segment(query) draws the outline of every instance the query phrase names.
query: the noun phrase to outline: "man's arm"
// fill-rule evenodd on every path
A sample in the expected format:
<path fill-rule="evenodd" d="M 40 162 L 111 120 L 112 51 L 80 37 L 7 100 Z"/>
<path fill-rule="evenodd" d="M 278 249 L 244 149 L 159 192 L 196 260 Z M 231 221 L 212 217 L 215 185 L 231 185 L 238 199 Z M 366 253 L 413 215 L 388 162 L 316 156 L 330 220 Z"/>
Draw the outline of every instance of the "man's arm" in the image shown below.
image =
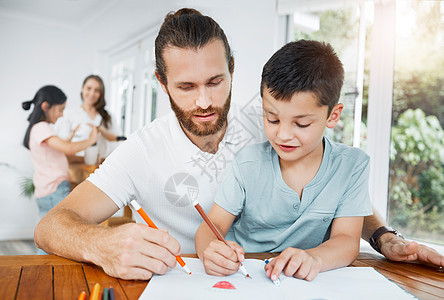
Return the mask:
<path fill-rule="evenodd" d="M 91 262 L 102 267 L 108 275 L 125 279 L 150 279 L 153 273 L 164 274 L 171 267 L 175 266 L 175 257 L 180 251 L 180 244 L 164 230 L 153 229 L 143 224 L 130 223 L 116 227 L 106 227 L 98 225 L 114 214 L 118 209 L 117 205 L 103 192 L 89 181 L 84 181 L 66 198 L 46 214 L 37 226 L 34 235 L 36 245 L 49 253 L 80 261 Z"/>
<path fill-rule="evenodd" d="M 386 233 L 381 235 L 377 242 L 382 254 L 388 259 L 395 261 L 418 261 L 425 264 L 431 264 L 437 266 L 444 267 L 444 256 L 440 254 L 435 250 L 431 248 L 413 241 L 407 241 L 397 235 L 390 233 Z M 379 213 L 373 208 L 374 215 L 364 217 L 364 224 L 362 232 L 362 238 L 369 241 L 374 232 L 379 228 L 386 225 Z"/>

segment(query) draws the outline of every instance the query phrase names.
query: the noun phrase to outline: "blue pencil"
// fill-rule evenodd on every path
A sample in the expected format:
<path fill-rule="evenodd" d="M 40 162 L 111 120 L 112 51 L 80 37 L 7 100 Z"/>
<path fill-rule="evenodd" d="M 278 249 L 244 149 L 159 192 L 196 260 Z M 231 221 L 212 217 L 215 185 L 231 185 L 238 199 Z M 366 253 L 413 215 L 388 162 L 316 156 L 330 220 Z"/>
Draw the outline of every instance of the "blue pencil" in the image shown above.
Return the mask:
<path fill-rule="evenodd" d="M 276 286 L 280 286 L 280 280 L 278 277 L 278 279 L 273 281 L 273 282 Z M 268 259 L 266 259 L 264 260 L 265 264 L 267 264 L 271 261 Z"/>
<path fill-rule="evenodd" d="M 114 290 L 111 286 L 109 289 L 109 300 L 115 300 L 115 297 Z"/>

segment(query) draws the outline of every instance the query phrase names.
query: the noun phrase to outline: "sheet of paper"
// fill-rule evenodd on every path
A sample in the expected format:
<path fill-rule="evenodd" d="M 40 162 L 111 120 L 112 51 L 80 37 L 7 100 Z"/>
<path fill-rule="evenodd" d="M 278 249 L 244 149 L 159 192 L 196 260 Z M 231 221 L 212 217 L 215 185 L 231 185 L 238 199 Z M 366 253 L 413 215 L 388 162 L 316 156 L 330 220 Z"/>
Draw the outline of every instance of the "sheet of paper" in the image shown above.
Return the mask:
<path fill-rule="evenodd" d="M 281 275 L 281 284 L 278 288 L 265 274 L 263 261 L 254 259 L 247 259 L 244 264 L 253 279 L 245 278 L 241 272 L 225 277 L 218 277 L 207 275 L 200 260 L 191 258 L 184 258 L 185 262 L 193 273 L 189 276 L 179 265 L 174 269 L 161 276 L 157 275 L 152 278 L 139 299 L 174 299 L 187 300 L 210 299 L 214 300 L 257 299 L 341 299 L 357 299 L 361 300 L 370 299 L 415 299 L 415 297 L 405 291 L 376 271 L 372 268 L 349 267 L 329 271 L 321 273 L 311 282 Z"/>

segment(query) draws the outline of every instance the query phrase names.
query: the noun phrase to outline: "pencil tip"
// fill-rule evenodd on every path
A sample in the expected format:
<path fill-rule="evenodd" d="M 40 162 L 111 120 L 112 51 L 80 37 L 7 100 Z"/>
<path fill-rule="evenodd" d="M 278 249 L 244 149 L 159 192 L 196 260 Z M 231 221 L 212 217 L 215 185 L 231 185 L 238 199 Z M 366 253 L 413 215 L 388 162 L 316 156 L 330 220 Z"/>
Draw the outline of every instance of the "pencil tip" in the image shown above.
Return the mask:
<path fill-rule="evenodd" d="M 252 279 L 252 277 L 248 274 L 247 273 L 246 278 Z"/>

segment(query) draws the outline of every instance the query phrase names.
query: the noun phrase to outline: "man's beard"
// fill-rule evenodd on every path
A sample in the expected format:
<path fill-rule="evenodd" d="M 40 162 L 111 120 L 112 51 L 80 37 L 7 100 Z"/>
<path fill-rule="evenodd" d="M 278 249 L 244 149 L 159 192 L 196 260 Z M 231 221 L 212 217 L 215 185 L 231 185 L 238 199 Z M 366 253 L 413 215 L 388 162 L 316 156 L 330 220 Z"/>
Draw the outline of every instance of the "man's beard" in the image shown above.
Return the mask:
<path fill-rule="evenodd" d="M 213 107 L 211 104 L 208 108 L 204 109 L 198 107 L 197 109 L 186 111 L 180 108 L 172 98 L 168 92 L 168 94 L 170 101 L 170 105 L 182 127 L 192 134 L 196 136 L 205 136 L 212 135 L 217 133 L 223 128 L 226 123 L 228 114 L 230 108 L 231 100 L 231 88 L 229 94 L 223 106 L 221 107 Z M 208 122 L 202 122 L 198 124 L 193 122 L 192 118 L 196 115 L 207 114 L 211 114 L 214 113 L 217 115 L 217 120 Z"/>

